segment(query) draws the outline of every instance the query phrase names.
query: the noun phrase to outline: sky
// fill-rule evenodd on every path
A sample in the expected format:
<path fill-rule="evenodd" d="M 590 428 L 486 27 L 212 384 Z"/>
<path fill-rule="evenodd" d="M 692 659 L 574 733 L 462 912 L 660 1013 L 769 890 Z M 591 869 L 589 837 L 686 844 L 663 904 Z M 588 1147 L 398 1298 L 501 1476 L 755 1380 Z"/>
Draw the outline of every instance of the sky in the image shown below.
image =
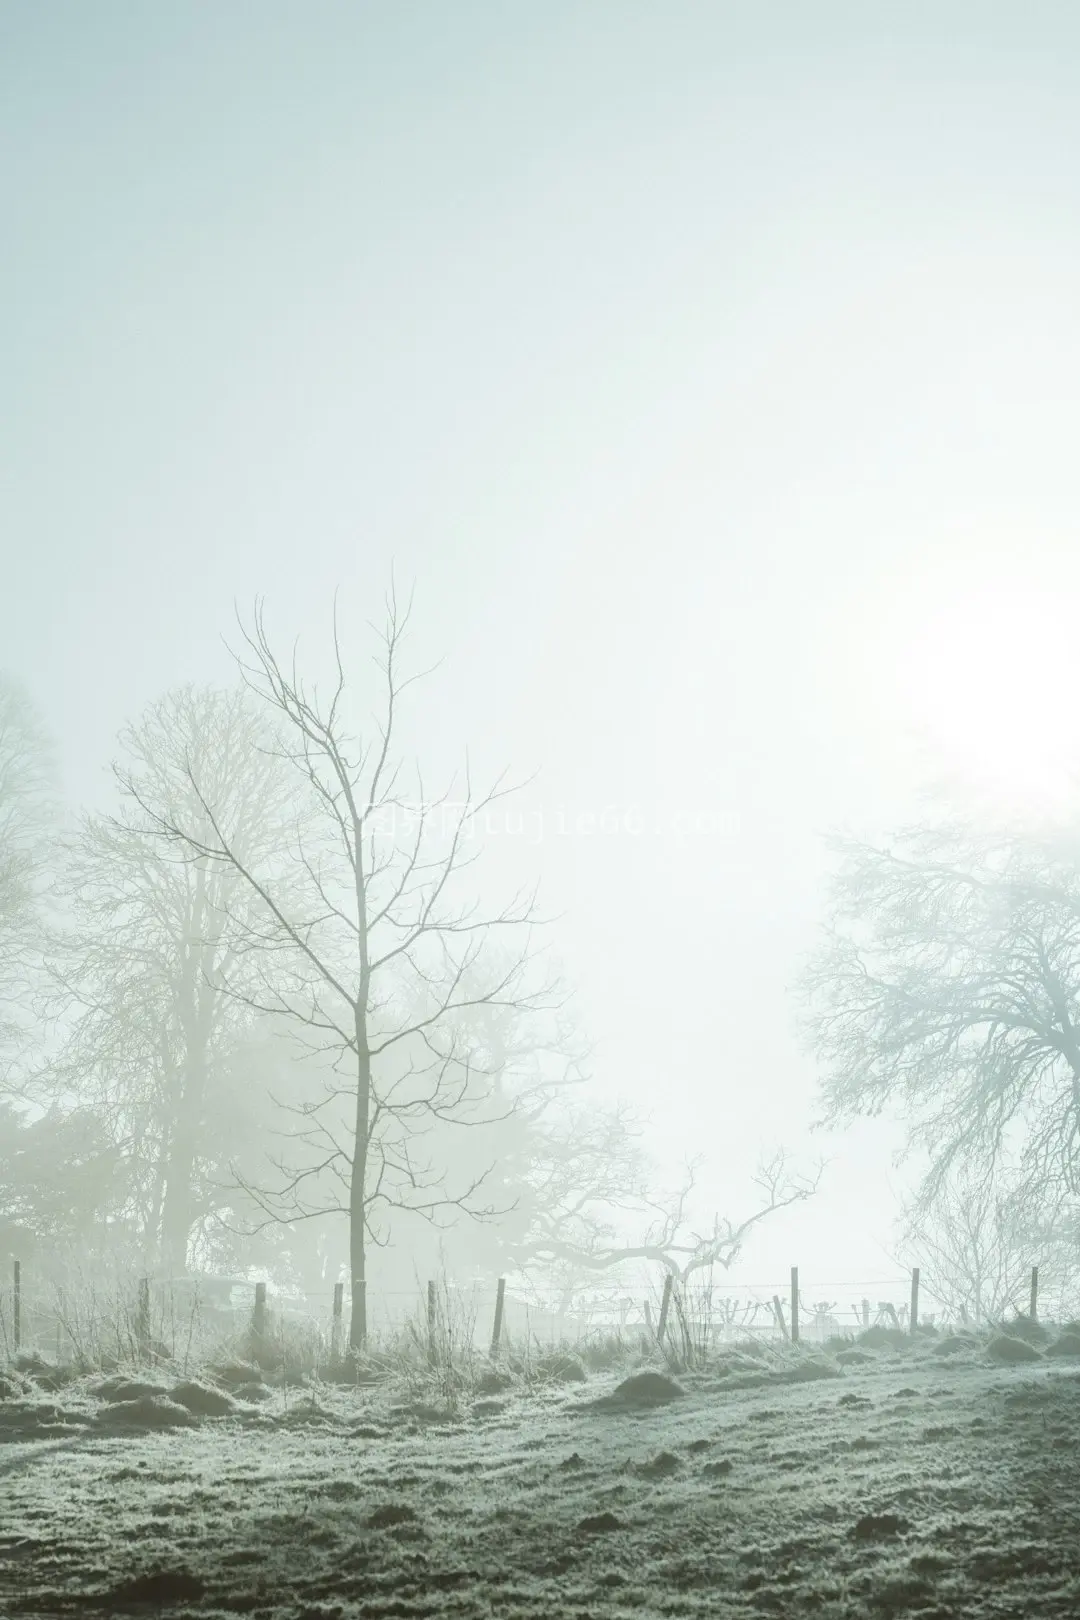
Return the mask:
<path fill-rule="evenodd" d="M 821 915 L 822 832 L 902 821 L 935 772 L 1039 798 L 1075 736 L 1072 639 L 1080 593 L 1075 425 L 1080 384 L 1080 16 L 1072 5 L 584 0 L 431 0 L 27 5 L 0 2 L 0 504 L 0 663 L 28 685 L 56 738 L 71 803 L 105 805 L 117 728 L 171 685 L 231 678 L 223 636 L 261 594 L 272 634 L 321 668 L 335 589 L 351 670 L 361 682 L 390 574 L 415 589 L 416 663 L 444 659 L 406 714 L 410 750 L 445 775 L 468 749 L 476 773 L 539 774 L 490 843 L 491 884 L 540 878 L 555 948 L 578 995 L 598 1092 L 650 1109 L 661 1160 L 704 1153 L 703 1208 L 741 1212 L 753 1155 L 777 1143 L 832 1159 L 822 1196 L 755 1242 L 745 1272 L 877 1276 L 890 1237 L 893 1127 L 810 1138 L 817 1077 L 795 1034 L 792 987 Z"/>

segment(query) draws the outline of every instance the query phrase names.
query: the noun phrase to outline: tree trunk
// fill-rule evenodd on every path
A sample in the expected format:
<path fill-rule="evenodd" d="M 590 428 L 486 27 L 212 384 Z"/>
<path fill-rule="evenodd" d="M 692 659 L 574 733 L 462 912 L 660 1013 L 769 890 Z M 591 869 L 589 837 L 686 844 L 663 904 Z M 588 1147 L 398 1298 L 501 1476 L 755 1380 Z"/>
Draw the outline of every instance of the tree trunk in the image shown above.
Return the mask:
<path fill-rule="evenodd" d="M 188 1034 L 189 1049 L 184 1068 L 182 1093 L 177 1102 L 169 1141 L 166 1182 L 161 1221 L 162 1255 L 170 1276 L 186 1275 L 189 1238 L 195 1215 L 192 1184 L 206 1084 L 206 1067 L 194 1033 Z"/>
<path fill-rule="evenodd" d="M 162 1219 L 167 1177 L 167 1142 L 163 1140 L 157 1151 L 155 1173 L 149 1208 L 146 1217 L 143 1237 L 144 1265 L 148 1275 L 163 1263 L 162 1247 Z"/>
<path fill-rule="evenodd" d="M 194 1138 L 190 1131 L 182 1129 L 174 1138 L 170 1153 L 161 1220 L 161 1250 L 163 1263 L 170 1277 L 182 1276 L 186 1273 L 188 1245 L 192 1223 L 192 1206 L 191 1185 L 195 1156 Z"/>
<path fill-rule="evenodd" d="M 349 1350 L 360 1351 L 365 1345 L 368 1331 L 366 1289 L 366 1207 L 365 1200 L 370 1114 L 370 1057 L 366 1043 L 366 1020 L 359 1010 L 356 1018 L 358 1050 L 354 1148 L 350 1176 L 349 1230 L 352 1300 L 349 1341 Z"/>
<path fill-rule="evenodd" d="M 217 996 L 210 984 L 218 939 L 212 930 L 207 859 L 200 857 L 194 864 L 194 886 L 181 951 L 176 992 L 176 1008 L 184 1045 L 184 1058 L 173 1106 L 162 1220 L 162 1252 L 171 1275 L 186 1274 L 188 1244 L 195 1215 L 192 1180 L 204 1123 L 203 1114 L 208 1075 L 207 1057 Z"/>

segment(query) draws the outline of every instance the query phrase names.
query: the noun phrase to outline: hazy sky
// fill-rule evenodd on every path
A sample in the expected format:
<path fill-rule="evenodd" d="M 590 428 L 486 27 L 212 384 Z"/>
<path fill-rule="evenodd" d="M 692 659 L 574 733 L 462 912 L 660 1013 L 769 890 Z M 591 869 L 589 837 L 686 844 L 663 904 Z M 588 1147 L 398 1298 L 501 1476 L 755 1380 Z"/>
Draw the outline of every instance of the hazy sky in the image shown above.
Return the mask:
<path fill-rule="evenodd" d="M 998 754 L 999 727 L 980 710 L 980 670 L 1040 670 L 1012 711 L 1005 758 L 1033 712 L 1056 748 L 1072 727 L 1080 557 L 1075 440 L 1080 372 L 1080 12 L 1072 5 L 559 0 L 114 4 L 0 4 L 3 641 L 0 660 L 28 683 L 59 740 L 71 798 L 100 801 L 116 728 L 170 684 L 225 678 L 232 605 L 265 593 L 271 628 L 319 653 L 335 585 L 358 671 L 390 569 L 417 582 L 416 657 L 448 656 L 410 716 L 416 751 L 442 765 L 467 743 L 480 767 L 542 771 L 528 798 L 544 834 L 502 835 L 493 873 L 541 877 L 605 1090 L 657 1105 L 659 1148 L 709 1151 L 717 1206 L 737 1207 L 739 1166 L 760 1142 L 801 1142 L 814 1075 L 793 1041 L 787 989 L 818 912 L 819 830 L 901 815 L 917 774 L 910 732 L 923 727 L 943 746 Z M 750 1274 L 783 1257 L 865 1275 L 888 1221 L 879 1135 L 850 1151 L 811 1222 L 755 1249 Z M 560 831 L 604 810 L 617 832 Z"/>

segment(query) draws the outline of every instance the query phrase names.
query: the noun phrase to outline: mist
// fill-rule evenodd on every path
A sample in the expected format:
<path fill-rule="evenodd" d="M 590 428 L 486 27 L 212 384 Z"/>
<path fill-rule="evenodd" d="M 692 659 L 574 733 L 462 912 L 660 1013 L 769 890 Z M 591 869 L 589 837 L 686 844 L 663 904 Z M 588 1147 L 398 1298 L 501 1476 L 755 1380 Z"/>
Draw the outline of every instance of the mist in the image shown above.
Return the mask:
<path fill-rule="evenodd" d="M 1042 1616 L 1076 1608 L 1068 1528 L 1047 1520 L 1020 1575 L 982 1567 L 978 1537 L 953 1587 L 913 1544 L 941 1528 L 874 1473 L 864 1511 L 904 1523 L 860 1532 L 841 1586 L 789 1574 L 774 1547 L 757 1588 L 737 1572 L 766 1495 L 778 1526 L 791 1511 L 751 1469 L 755 1390 L 772 1390 L 813 1469 L 797 1494 L 842 1516 L 857 1509 L 817 1450 L 823 1399 L 873 1452 L 893 1383 L 915 1387 L 912 1438 L 947 1369 L 972 1424 L 1025 1378 L 1076 1440 L 1065 1376 L 1079 1307 L 1077 795 L 1080 565 L 1071 432 L 1079 367 L 1076 24 L 1066 8 L 703 4 L 271 3 L 143 8 L 0 5 L 3 640 L 0 646 L 0 1434 L 16 1463 L 5 1518 L 37 1512 L 60 1547 L 78 1490 L 167 1428 L 179 1492 L 214 1492 L 225 1452 L 295 1479 L 309 1410 L 319 1492 L 348 1479 L 310 1541 L 291 1522 L 281 1544 L 335 1570 L 363 1518 L 363 1576 L 267 1574 L 273 1593 L 221 1574 L 194 1513 L 184 1555 L 91 1524 L 63 1582 L 0 1538 L 0 1592 L 16 1613 L 67 1613 L 77 1600 L 171 1612 L 456 1613 L 715 1612 L 794 1592 L 839 1617 L 886 1590 L 896 1547 L 911 1542 L 909 1606 L 1024 1602 Z M 474 1498 L 495 1567 L 522 1559 L 534 1586 L 504 1594 L 456 1530 L 421 1511 L 459 1452 L 486 1478 L 522 1436 L 554 1468 L 520 1534 L 610 1552 L 610 1585 L 593 1555 L 520 1553 L 494 1499 Z M 665 1489 L 694 1548 L 736 1480 L 723 1548 L 635 1575 L 636 1535 Z M 262 1546 L 269 1509 L 256 1492 L 228 1512 Z M 407 1586 L 409 1546 L 456 1580 Z M 358 1430 L 374 1461 L 344 1463 L 340 1439 Z"/>

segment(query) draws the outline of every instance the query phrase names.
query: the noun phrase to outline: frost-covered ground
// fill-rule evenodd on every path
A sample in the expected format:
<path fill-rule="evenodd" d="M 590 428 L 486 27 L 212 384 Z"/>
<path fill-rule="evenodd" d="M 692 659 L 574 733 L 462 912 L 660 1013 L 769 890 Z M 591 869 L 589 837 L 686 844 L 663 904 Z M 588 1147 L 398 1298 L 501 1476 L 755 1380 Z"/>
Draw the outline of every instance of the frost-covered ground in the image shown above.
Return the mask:
<path fill-rule="evenodd" d="M 740 1358 L 679 1379 L 685 1394 L 657 1406 L 594 1402 L 617 1387 L 619 1372 L 468 1400 L 454 1421 L 388 1387 L 219 1396 L 224 1416 L 192 1415 L 182 1403 L 88 1379 L 45 1394 L 25 1380 L 0 1403 L 0 1611 L 13 1617 L 87 1615 L 247 1615 L 283 1620 L 392 1616 L 646 1617 L 650 1615 L 1080 1617 L 1080 1362 L 1064 1357 L 996 1365 L 978 1345 L 946 1355 L 930 1343 L 847 1359 L 794 1357 L 762 1372 Z M 187 1386 L 189 1405 L 215 1405 Z"/>

